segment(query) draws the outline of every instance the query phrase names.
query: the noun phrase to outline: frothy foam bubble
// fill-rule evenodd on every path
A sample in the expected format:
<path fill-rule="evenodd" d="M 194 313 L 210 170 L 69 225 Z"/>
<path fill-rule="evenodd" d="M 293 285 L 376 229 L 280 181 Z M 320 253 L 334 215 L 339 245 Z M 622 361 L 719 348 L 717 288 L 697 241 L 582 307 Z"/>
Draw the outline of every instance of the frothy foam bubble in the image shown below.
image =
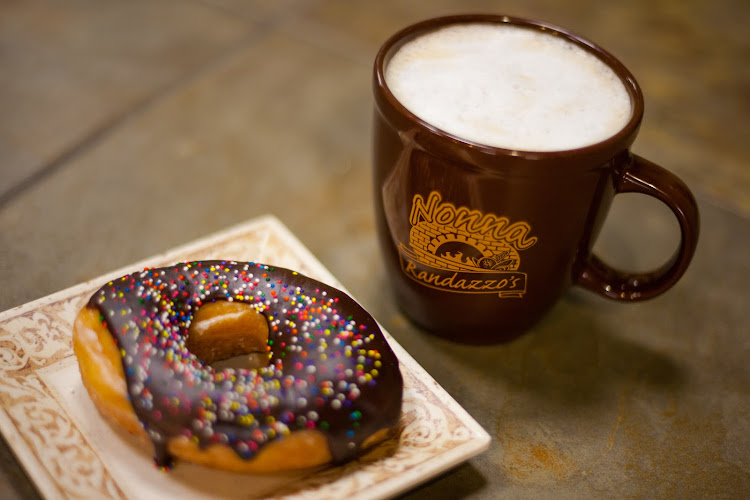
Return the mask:
<path fill-rule="evenodd" d="M 631 103 L 626 89 L 613 70 L 593 55 L 564 39 L 532 29 L 503 25 L 473 23 L 449 26 L 419 37 L 400 48 L 387 65 L 386 82 L 394 96 L 415 115 L 445 132 L 475 143 L 522 151 L 552 151 L 572 149 L 600 142 L 617 133 L 631 118 Z"/>

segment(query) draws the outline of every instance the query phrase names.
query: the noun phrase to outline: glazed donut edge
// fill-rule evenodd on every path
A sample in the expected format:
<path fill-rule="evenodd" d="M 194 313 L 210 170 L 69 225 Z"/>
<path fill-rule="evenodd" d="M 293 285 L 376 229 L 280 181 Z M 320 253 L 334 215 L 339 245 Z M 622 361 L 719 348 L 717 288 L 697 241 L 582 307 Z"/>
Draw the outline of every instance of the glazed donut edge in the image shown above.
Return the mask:
<path fill-rule="evenodd" d="M 404 384 L 397 359 L 373 317 L 344 292 L 291 270 L 257 263 L 213 260 L 179 263 L 166 267 L 145 269 L 111 281 L 96 291 L 74 321 L 73 342 L 84 384 L 99 412 L 131 433 L 147 437 L 154 445 L 155 461 L 159 467 L 170 468 L 173 457 L 217 468 L 240 472 L 272 472 L 349 461 L 398 430 Z M 255 369 L 215 369 L 186 347 L 199 311 L 206 304 L 233 305 L 232 314 L 215 315 L 203 324 L 219 325 L 213 329 L 225 333 L 225 325 L 233 325 L 239 305 L 264 318 L 265 329 L 258 334 L 269 364 Z"/>

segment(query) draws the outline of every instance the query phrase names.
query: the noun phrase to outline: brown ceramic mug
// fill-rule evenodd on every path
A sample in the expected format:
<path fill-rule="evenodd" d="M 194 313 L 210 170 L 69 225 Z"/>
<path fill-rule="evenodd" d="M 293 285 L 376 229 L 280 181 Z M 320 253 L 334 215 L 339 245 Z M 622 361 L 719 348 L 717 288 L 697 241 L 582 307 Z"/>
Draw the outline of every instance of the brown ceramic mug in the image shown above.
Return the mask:
<path fill-rule="evenodd" d="M 396 300 L 409 318 L 430 332 L 466 343 L 500 342 L 517 336 L 542 317 L 571 285 L 578 285 L 606 297 L 623 302 L 645 300 L 665 292 L 677 282 L 688 267 L 697 245 L 699 226 L 698 208 L 690 191 L 676 175 L 630 152 L 644 113 L 643 95 L 633 76 L 617 59 L 591 42 L 559 28 L 534 21 L 493 15 L 468 15 L 432 19 L 405 28 L 386 41 L 376 56 L 373 81 L 375 104 L 373 139 L 374 189 L 378 234 Z M 386 79 L 386 70 L 394 55 L 410 41 L 450 25 L 477 23 L 498 27 L 517 27 L 570 42 L 609 67 L 625 88 L 629 111 L 622 125 L 605 138 L 586 145 L 554 150 L 526 150 L 522 148 L 493 146 L 457 135 L 418 117 L 396 98 Z M 592 254 L 592 248 L 615 194 L 628 192 L 643 193 L 663 201 L 675 215 L 681 230 L 681 242 L 673 257 L 660 268 L 648 273 L 629 273 L 614 269 Z"/>

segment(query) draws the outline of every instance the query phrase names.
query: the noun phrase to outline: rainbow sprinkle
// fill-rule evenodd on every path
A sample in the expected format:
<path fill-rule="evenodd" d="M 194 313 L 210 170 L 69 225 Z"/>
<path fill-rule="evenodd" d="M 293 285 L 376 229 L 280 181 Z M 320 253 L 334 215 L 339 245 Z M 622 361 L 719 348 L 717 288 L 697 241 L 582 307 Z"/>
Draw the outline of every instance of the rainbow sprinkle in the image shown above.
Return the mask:
<path fill-rule="evenodd" d="M 317 429 L 327 436 L 335 461 L 346 461 L 357 453 L 363 441 L 376 430 L 394 426 L 400 415 L 402 383 L 397 361 L 374 320 L 346 294 L 292 271 L 262 264 L 227 261 L 196 261 L 163 268 L 148 268 L 108 283 L 93 295 L 89 305 L 96 308 L 120 347 L 131 404 L 155 446 L 157 466 L 168 469 L 172 462 L 166 450 L 167 438 L 181 434 L 203 447 L 214 444 L 230 445 L 241 458 L 250 459 L 267 443 L 299 430 Z M 189 328 L 196 312 L 203 304 L 220 300 L 245 302 L 264 315 L 269 324 L 268 366 L 253 370 L 235 369 L 216 370 L 196 357 L 187 347 Z"/>

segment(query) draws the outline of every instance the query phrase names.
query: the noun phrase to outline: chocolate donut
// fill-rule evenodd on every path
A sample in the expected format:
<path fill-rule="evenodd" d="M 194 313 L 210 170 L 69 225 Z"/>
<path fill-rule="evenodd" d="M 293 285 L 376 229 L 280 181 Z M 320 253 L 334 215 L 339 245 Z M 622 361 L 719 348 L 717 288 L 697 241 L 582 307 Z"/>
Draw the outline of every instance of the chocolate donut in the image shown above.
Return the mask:
<path fill-rule="evenodd" d="M 179 263 L 169 267 L 144 269 L 108 283 L 94 293 L 75 321 L 74 344 L 84 384 L 99 410 L 134 433 L 142 429 L 153 444 L 157 466 L 170 468 L 174 456 L 214 467 L 243 471 L 283 470 L 328 462 L 339 463 L 352 459 L 397 427 L 401 409 L 402 379 L 397 360 L 374 319 L 346 293 L 290 270 L 256 263 L 225 261 Z M 260 350 L 268 363 L 256 368 L 215 368 L 210 364 L 220 359 Z M 309 458 L 295 456 L 321 446 L 328 447 Z M 252 465 L 268 447 L 267 460 L 257 468 Z M 227 457 L 227 449 L 231 450 L 230 464 L 214 462 L 217 456 Z M 125 377 L 126 391 L 118 387 L 117 376 Z M 297 449 L 293 443 L 306 443 Z M 133 412 L 139 425 L 133 423 Z"/>

